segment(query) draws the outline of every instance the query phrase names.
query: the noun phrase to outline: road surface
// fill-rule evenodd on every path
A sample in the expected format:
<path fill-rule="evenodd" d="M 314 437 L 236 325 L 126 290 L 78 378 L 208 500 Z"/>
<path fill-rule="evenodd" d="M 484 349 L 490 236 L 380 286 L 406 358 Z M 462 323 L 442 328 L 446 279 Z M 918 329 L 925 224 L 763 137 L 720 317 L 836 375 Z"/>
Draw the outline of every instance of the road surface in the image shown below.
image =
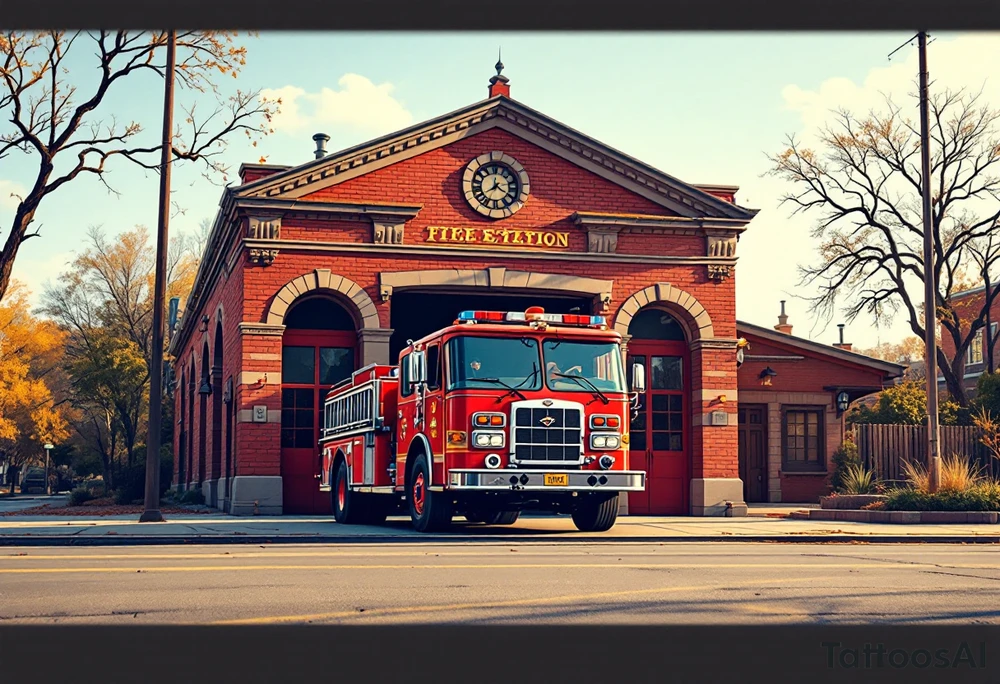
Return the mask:
<path fill-rule="evenodd" d="M 0 548 L 0 621 L 4 624 L 299 624 L 452 623 L 475 624 L 756 624 L 765 623 L 1000 624 L 1000 549 L 981 545 L 941 545 L 645 543 L 472 544 L 459 542 L 443 544 L 325 545 L 75 548 Z"/>

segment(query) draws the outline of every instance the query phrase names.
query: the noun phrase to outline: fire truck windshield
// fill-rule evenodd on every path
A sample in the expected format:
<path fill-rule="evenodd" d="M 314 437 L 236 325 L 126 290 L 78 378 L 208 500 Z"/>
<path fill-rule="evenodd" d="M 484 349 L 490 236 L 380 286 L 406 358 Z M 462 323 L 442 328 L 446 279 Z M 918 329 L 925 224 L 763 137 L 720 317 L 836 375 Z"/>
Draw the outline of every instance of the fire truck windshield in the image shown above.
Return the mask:
<path fill-rule="evenodd" d="M 451 339 L 448 343 L 448 389 L 482 388 L 489 386 L 505 387 L 520 390 L 541 390 L 538 342 L 530 338 L 506 338 L 466 336 Z"/>
<path fill-rule="evenodd" d="M 556 391 L 568 391 L 593 390 L 599 394 L 603 392 L 625 392 L 624 376 L 620 349 L 617 345 L 607 342 L 592 342 L 559 340 L 550 339 L 544 341 L 543 346 L 546 381 L 549 388 Z"/>

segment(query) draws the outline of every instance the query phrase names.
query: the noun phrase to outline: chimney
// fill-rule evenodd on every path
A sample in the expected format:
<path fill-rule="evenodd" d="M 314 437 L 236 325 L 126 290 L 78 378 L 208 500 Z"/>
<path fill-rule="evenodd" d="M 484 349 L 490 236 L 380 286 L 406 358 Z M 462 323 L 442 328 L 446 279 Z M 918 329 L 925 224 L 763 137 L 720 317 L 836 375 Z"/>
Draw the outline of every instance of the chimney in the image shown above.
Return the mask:
<path fill-rule="evenodd" d="M 852 343 L 844 343 L 844 332 L 845 324 L 838 324 L 839 334 L 839 342 L 833 345 L 836 348 L 848 351 L 852 350 Z"/>
<path fill-rule="evenodd" d="M 781 300 L 781 312 L 778 318 L 779 322 L 774 328 L 776 330 L 785 334 L 791 335 L 792 330 L 792 326 L 787 323 L 788 317 L 785 312 L 785 300 Z"/>
<path fill-rule="evenodd" d="M 510 97 L 509 79 L 501 74 L 504 66 L 500 58 L 500 53 L 498 49 L 498 61 L 495 66 L 497 74 L 490 79 L 489 96 L 491 98 L 501 95 L 506 97 Z"/>
<path fill-rule="evenodd" d="M 327 154 L 326 147 L 326 143 L 330 140 L 330 136 L 323 133 L 317 133 L 312 138 L 316 144 L 316 148 L 314 153 L 317 160 L 323 157 Z"/>

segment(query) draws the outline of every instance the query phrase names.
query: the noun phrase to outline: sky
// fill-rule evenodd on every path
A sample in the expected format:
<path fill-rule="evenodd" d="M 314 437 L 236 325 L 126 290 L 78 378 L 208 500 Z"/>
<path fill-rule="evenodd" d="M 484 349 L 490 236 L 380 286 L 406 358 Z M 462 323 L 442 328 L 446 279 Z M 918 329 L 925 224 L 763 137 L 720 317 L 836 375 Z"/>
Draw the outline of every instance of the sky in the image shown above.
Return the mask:
<path fill-rule="evenodd" d="M 499 46 L 513 98 L 681 180 L 693 183 L 739 185 L 738 204 L 761 210 L 742 237 L 737 250 L 737 318 L 768 327 L 776 324 L 782 298 L 796 335 L 833 344 L 841 318 L 818 320 L 803 299 L 797 267 L 817 259 L 809 217 L 794 216 L 777 202 L 789 186 L 764 174 L 769 168 L 767 155 L 779 152 L 790 133 L 806 141 L 839 105 L 862 112 L 878 104 L 880 93 L 896 94 L 896 101 L 916 105 L 905 97 L 915 92 L 918 56 L 906 33 L 531 33 L 264 33 L 245 39 L 249 58 L 234 87 L 283 97 L 282 111 L 274 122 L 275 132 L 253 148 L 245 139 L 233 138 L 223 156 L 233 181 L 242 161 L 294 165 L 312 160 L 314 132 L 330 134 L 329 151 L 336 151 L 485 99 Z M 74 181 L 46 199 L 36 218 L 42 236 L 25 241 L 14 267 L 13 277 L 28 284 L 36 299 L 45 284 L 54 282 L 82 244 L 87 228 L 100 225 L 111 235 L 141 225 L 156 227 L 158 177 L 122 162 L 112 166 L 107 180 L 119 194 L 111 194 L 94 178 Z M 992 73 L 1000 62 L 1000 34 L 941 34 L 934 35 L 927 52 L 932 87 L 983 89 L 983 97 L 1000 108 L 1000 76 Z M 203 220 L 214 218 L 223 188 L 205 180 L 194 165 L 179 165 L 174 172 L 173 201 L 180 210 L 170 222 L 170 234 L 194 232 Z M 112 92 L 100 110 L 101 116 L 143 122 L 146 136 L 156 145 L 162 113 L 162 81 L 143 76 Z M 4 238 L 18 200 L 11 197 L 33 182 L 31 159 L 11 157 L 0 161 L 0 238 Z M 845 339 L 861 349 L 910 335 L 903 315 L 881 329 L 862 317 L 846 327 Z M 69 60 L 70 72 L 83 83 L 96 71 L 87 45 Z M 202 112 L 212 104 L 183 89 L 176 100 L 178 115 L 194 101 Z"/>

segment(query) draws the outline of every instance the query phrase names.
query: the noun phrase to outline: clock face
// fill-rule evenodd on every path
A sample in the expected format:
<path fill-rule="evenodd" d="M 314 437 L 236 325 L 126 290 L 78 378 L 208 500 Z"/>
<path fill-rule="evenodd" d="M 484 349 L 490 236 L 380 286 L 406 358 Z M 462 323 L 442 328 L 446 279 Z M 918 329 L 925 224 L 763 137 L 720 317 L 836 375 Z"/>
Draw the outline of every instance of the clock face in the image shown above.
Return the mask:
<path fill-rule="evenodd" d="M 500 152 L 492 152 L 478 157 L 469 164 L 463 176 L 463 187 L 467 201 L 478 212 L 491 218 L 506 218 L 521 208 L 527 198 L 529 189 L 528 177 L 522 166 L 510 156 Z"/>

